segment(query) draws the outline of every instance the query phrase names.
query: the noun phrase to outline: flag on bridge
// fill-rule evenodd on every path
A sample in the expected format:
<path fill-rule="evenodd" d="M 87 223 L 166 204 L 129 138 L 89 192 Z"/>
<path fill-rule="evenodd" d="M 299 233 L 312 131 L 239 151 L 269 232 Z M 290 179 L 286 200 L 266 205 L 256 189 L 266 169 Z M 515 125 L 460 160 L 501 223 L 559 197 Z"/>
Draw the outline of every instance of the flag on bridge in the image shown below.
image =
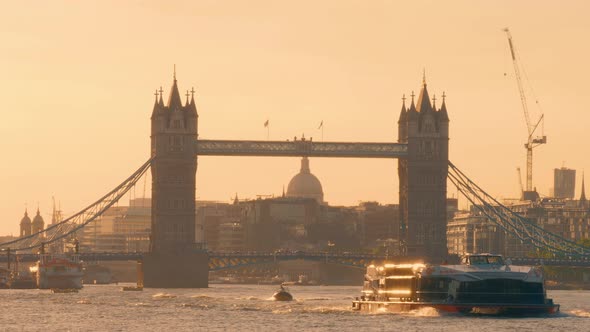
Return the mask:
<path fill-rule="evenodd" d="M 324 128 L 323 127 L 323 119 L 318 127 L 318 129 Z"/>
<path fill-rule="evenodd" d="M 268 127 L 269 125 L 269 120 L 266 120 L 264 123 L 264 127 Z"/>

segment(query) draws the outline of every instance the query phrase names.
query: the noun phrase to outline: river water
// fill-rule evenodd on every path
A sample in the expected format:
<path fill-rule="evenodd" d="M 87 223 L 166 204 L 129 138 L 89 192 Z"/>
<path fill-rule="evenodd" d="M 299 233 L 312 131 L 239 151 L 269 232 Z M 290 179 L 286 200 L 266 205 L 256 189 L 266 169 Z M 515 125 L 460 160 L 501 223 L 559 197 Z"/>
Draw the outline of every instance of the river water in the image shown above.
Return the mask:
<path fill-rule="evenodd" d="M 388 313 L 369 314 L 351 311 L 351 300 L 360 294 L 360 287 L 344 286 L 294 286 L 290 289 L 296 301 L 288 302 L 275 302 L 270 299 L 276 287 L 269 285 L 212 285 L 207 289 L 146 289 L 142 292 L 122 292 L 119 285 L 89 285 L 78 293 L 54 294 L 47 290 L 0 290 L 0 331 L 216 331 L 447 331 L 538 331 L 590 331 L 590 291 L 549 291 L 548 295 L 561 305 L 561 313 L 552 316 L 528 318 L 476 317 L 453 314 L 440 314 L 432 309 L 423 309 L 413 312 L 396 314 Z"/>

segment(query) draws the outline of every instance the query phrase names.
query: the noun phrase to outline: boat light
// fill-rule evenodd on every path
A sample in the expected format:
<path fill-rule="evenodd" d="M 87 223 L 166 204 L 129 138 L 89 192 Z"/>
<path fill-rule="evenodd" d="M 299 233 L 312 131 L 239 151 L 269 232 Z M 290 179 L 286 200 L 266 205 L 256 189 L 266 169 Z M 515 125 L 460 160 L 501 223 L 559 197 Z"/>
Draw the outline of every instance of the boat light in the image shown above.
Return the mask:
<path fill-rule="evenodd" d="M 403 276 L 387 276 L 386 279 L 411 279 L 415 277 L 413 275 L 405 276 L 401 275 Z"/>
<path fill-rule="evenodd" d="M 411 294 L 411 290 L 405 289 L 394 289 L 390 290 L 379 290 L 379 293 L 382 294 L 388 294 L 405 295 L 409 295 Z"/>

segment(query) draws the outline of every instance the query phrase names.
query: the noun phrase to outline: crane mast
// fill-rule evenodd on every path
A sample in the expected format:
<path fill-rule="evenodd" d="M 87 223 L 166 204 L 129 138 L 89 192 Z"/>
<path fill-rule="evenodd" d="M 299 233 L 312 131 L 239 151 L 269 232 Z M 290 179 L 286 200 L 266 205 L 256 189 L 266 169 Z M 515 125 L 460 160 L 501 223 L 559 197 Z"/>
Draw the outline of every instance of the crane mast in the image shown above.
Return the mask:
<path fill-rule="evenodd" d="M 522 181 L 521 172 L 520 166 L 515 169 L 517 170 L 517 174 L 519 183 L 520 191 L 520 199 L 523 199 L 524 197 L 524 189 Z"/>
<path fill-rule="evenodd" d="M 537 122 L 533 123 L 530 118 L 526 96 L 522 82 L 519 66 L 516 54 L 516 50 L 514 46 L 511 34 L 507 27 L 503 30 L 506 32 L 510 49 L 513 64 L 523 110 L 528 133 L 527 141 L 524 146 L 527 151 L 526 189 L 526 191 L 532 191 L 533 189 L 532 181 L 533 167 L 533 148 L 541 144 L 546 144 L 547 140 L 545 135 L 534 137 L 535 132 L 539 126 L 544 120 L 544 115 L 542 114 Z"/>

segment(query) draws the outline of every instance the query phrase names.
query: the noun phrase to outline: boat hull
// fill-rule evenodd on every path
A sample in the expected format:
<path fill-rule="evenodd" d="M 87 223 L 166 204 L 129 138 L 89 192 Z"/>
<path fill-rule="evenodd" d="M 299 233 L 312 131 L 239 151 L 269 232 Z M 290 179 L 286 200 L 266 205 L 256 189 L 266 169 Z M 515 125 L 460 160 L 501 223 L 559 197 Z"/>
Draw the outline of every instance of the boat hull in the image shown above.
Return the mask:
<path fill-rule="evenodd" d="M 559 312 L 560 306 L 557 304 L 508 304 L 498 303 L 488 304 L 476 303 L 454 304 L 442 303 L 390 301 L 391 302 L 357 300 L 352 303 L 353 310 L 358 310 L 362 312 L 404 312 L 426 308 L 433 308 L 440 312 L 469 314 L 490 315 L 524 316 L 553 314 Z"/>
<path fill-rule="evenodd" d="M 81 273 L 79 274 L 47 275 L 42 274 L 38 277 L 37 281 L 37 285 L 39 289 L 80 289 L 83 287 L 82 282 L 82 277 Z"/>
<path fill-rule="evenodd" d="M 293 298 L 291 294 L 285 291 L 280 291 L 273 294 L 273 299 L 276 301 L 289 301 L 293 300 Z"/>

